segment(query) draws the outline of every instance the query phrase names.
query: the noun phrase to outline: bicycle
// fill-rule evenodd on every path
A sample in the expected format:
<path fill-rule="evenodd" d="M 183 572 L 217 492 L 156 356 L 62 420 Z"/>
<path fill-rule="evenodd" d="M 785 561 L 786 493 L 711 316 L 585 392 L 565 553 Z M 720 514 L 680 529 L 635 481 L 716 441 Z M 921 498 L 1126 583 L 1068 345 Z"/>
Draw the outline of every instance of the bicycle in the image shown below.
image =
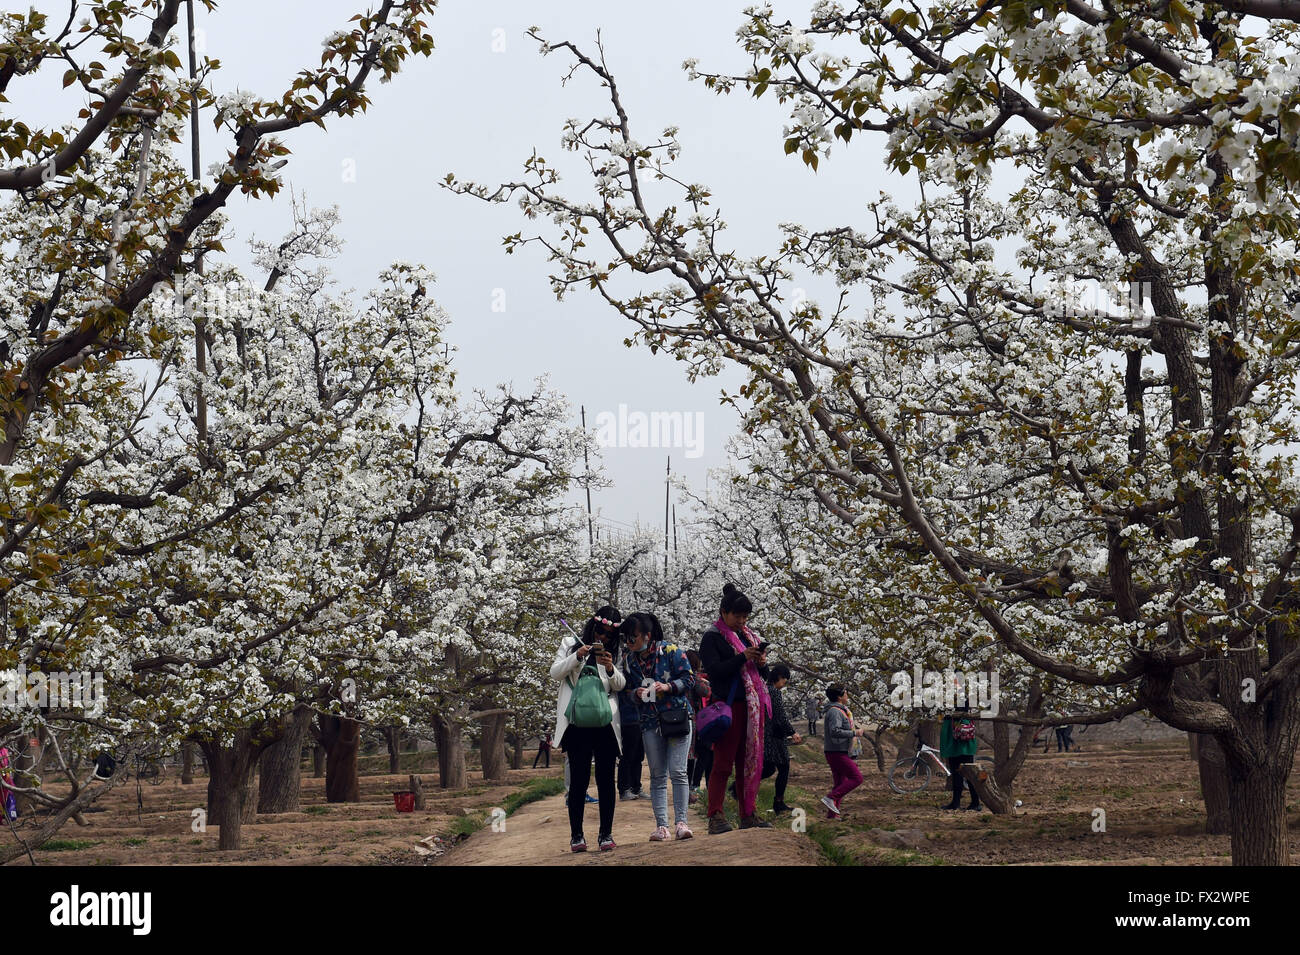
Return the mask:
<path fill-rule="evenodd" d="M 896 793 L 905 795 L 924 791 L 928 787 L 932 771 L 931 763 L 937 766 L 945 779 L 952 775 L 947 766 L 941 758 L 940 751 L 926 744 L 918 731 L 916 737 L 918 745 L 916 753 L 912 756 L 899 759 L 893 766 L 888 781 L 890 788 Z M 978 764 L 985 764 L 987 769 L 993 770 L 993 759 L 988 756 L 976 756 L 974 762 Z"/>

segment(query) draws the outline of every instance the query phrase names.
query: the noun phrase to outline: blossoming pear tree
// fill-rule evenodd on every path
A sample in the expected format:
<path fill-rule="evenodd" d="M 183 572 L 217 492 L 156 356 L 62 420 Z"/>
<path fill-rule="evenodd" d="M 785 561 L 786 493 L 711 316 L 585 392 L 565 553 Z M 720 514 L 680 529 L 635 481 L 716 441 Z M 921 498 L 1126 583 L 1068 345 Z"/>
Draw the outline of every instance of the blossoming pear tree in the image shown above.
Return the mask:
<path fill-rule="evenodd" d="M 487 199 L 518 198 L 525 215 L 555 222 L 554 230 L 509 239 L 511 247 L 540 241 L 555 264 L 554 290 L 592 289 L 631 324 L 634 340 L 682 359 L 693 376 L 738 367 L 750 426 L 776 423 L 786 440 L 787 474 L 848 527 L 872 526 L 882 512 L 901 525 L 1002 648 L 1045 675 L 1085 687 L 1122 689 L 1164 722 L 1210 740 L 1221 755 L 1235 865 L 1288 862 L 1285 789 L 1300 732 L 1300 677 L 1295 560 L 1300 550 L 1300 501 L 1296 479 L 1296 184 L 1300 180 L 1294 11 L 1266 1 L 1089 4 L 1088 0 L 924 3 L 823 1 L 802 28 L 778 22 L 769 5 L 750 7 L 739 35 L 752 66 L 738 77 L 686 68 L 716 91 L 772 95 L 789 110 L 783 149 L 815 170 L 835 147 L 873 138 L 881 148 L 868 173 L 913 176 L 916 201 L 873 201 L 857 223 L 788 224 L 774 250 L 733 250 L 707 188 L 678 173 L 675 130 L 640 141 L 604 55 L 590 56 L 569 42 L 547 44 L 602 87 L 609 107 L 566 125 L 565 146 L 580 152 L 594 175 L 590 198 L 563 196 L 556 169 L 535 154 L 521 179 L 494 189 L 449 178 L 448 186 Z M 839 293 L 825 304 L 792 295 L 807 273 L 835 280 Z M 1058 623 L 1090 648 L 1082 657 L 1057 646 L 1062 630 L 1021 624 L 1025 614 Z"/>

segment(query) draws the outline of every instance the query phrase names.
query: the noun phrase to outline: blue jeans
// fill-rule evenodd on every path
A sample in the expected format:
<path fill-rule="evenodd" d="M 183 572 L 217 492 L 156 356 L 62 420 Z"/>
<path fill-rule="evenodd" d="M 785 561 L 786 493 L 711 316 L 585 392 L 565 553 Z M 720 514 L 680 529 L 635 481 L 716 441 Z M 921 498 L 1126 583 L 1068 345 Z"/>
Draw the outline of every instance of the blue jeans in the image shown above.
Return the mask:
<path fill-rule="evenodd" d="M 689 801 L 689 783 L 687 773 L 687 765 L 692 737 L 690 733 L 680 737 L 665 739 L 657 728 L 641 730 L 645 753 L 650 772 L 651 803 L 657 826 L 667 826 L 667 792 L 669 775 L 672 779 L 675 822 L 687 822 Z"/>

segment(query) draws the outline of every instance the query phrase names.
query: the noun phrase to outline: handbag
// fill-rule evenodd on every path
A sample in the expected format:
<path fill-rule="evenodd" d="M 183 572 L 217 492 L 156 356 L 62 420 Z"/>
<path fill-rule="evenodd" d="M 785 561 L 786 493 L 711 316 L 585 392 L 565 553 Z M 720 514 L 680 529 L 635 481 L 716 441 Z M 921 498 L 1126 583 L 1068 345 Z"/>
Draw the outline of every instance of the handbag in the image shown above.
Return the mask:
<path fill-rule="evenodd" d="M 687 709 L 684 704 L 673 704 L 658 712 L 658 717 L 660 733 L 664 738 L 678 738 L 688 735 L 690 731 L 690 721 Z"/>
<path fill-rule="evenodd" d="M 725 702 L 721 700 L 711 703 L 700 711 L 697 720 L 697 741 L 706 745 L 712 745 L 722 738 L 731 727 L 733 718 L 732 704 L 741 676 L 737 674 Z"/>

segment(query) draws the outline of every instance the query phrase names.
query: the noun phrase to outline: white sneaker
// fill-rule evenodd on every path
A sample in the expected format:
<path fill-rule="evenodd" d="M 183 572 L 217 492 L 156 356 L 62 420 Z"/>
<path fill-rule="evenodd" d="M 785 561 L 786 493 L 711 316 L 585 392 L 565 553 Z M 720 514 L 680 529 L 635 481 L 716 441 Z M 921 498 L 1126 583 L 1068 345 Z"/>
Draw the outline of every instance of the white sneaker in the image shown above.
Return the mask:
<path fill-rule="evenodd" d="M 693 838 L 693 833 L 685 821 L 676 823 L 676 831 L 675 838 L 680 840 Z"/>
<path fill-rule="evenodd" d="M 668 841 L 670 837 L 669 831 L 666 826 L 658 826 L 650 836 L 649 841 Z"/>
<path fill-rule="evenodd" d="M 829 796 L 826 796 L 821 799 L 822 804 L 833 814 L 838 817 L 843 814 L 839 808 Z"/>

